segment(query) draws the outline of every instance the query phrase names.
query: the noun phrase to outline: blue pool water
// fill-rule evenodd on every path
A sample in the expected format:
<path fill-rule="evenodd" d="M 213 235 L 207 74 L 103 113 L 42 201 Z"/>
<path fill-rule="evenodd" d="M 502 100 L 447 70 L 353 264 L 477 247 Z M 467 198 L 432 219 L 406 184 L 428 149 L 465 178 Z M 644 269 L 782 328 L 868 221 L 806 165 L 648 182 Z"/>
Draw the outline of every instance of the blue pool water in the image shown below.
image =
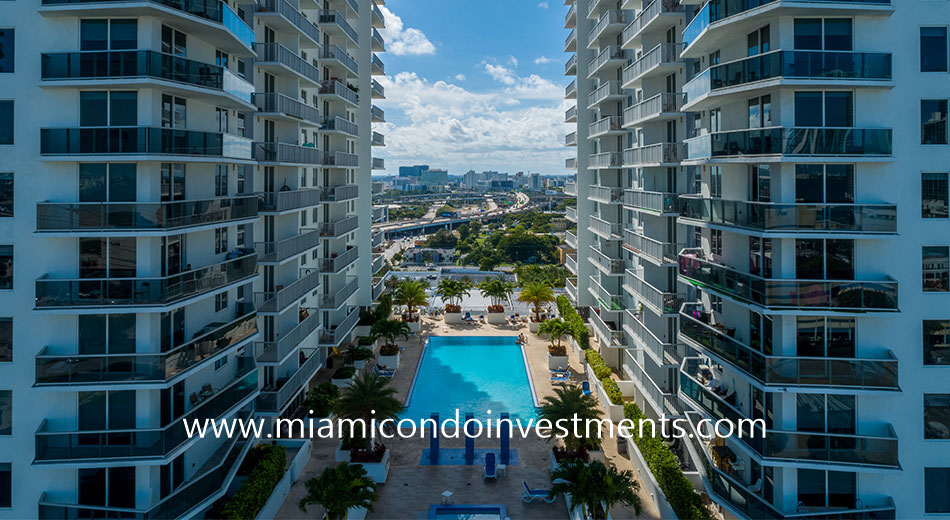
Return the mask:
<path fill-rule="evenodd" d="M 465 412 L 472 412 L 481 419 L 491 418 L 497 420 L 501 412 L 508 412 L 513 420 L 517 418 L 527 419 L 535 416 L 536 410 L 521 348 L 516 342 L 516 336 L 490 337 L 431 336 L 429 340 L 406 408 L 400 417 L 418 421 L 429 418 L 432 412 L 438 412 L 441 419 L 453 417 L 457 408 L 463 420 Z M 485 413 L 491 409 L 491 416 Z"/>
<path fill-rule="evenodd" d="M 507 517 L 507 508 L 503 505 L 432 505 L 428 515 L 428 520 L 500 520 Z"/>

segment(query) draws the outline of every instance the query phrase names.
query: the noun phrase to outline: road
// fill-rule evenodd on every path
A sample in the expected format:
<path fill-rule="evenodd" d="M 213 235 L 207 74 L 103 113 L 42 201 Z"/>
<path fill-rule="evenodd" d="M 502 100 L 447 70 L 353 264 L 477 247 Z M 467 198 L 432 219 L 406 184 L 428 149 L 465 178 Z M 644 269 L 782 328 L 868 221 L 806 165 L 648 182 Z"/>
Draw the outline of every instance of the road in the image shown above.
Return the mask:
<path fill-rule="evenodd" d="M 507 209 L 502 209 L 492 200 L 491 204 L 495 205 L 495 209 L 465 217 L 461 219 L 445 218 L 434 218 L 434 210 L 430 208 L 430 212 L 426 216 L 421 219 L 409 221 L 402 221 L 375 226 L 374 229 L 382 230 L 388 232 L 414 228 L 420 226 L 430 226 L 463 220 L 482 220 L 497 217 L 503 214 L 523 212 L 529 209 L 530 197 L 524 193 L 516 192 L 516 202 L 514 207 Z M 442 205 L 432 205 L 436 209 Z"/>

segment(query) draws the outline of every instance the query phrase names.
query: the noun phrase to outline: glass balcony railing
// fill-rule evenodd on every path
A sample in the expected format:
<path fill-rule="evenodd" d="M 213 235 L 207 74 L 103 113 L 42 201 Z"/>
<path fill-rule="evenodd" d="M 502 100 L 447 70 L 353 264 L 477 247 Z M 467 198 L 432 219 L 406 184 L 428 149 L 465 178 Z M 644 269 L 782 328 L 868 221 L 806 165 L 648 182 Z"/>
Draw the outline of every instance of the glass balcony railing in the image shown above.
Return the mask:
<path fill-rule="evenodd" d="M 372 104 L 370 112 L 371 116 L 373 122 L 377 122 L 380 123 L 385 122 L 385 114 L 383 110 L 376 106 Z"/>
<path fill-rule="evenodd" d="M 380 158 L 372 157 L 371 168 L 373 170 L 385 170 L 385 158 Z"/>
<path fill-rule="evenodd" d="M 306 386 L 308 382 L 322 365 L 321 356 L 314 350 L 308 359 L 289 378 L 282 380 L 278 379 L 275 387 L 266 387 L 262 389 L 257 399 L 257 411 L 274 413 L 282 411 L 296 394 L 302 390 L 306 391 Z"/>
<path fill-rule="evenodd" d="M 565 99 L 577 99 L 577 79 L 573 79 L 568 85 L 565 89 Z"/>
<path fill-rule="evenodd" d="M 153 51 L 142 50 L 138 51 L 104 51 L 49 53 L 42 54 L 42 77 L 43 81 L 62 80 L 96 80 L 146 77 L 182 83 L 227 93 L 246 103 L 251 103 L 251 94 L 254 90 L 253 84 L 239 77 L 222 67 L 186 59 Z"/>
<path fill-rule="evenodd" d="M 297 28 L 313 42 L 320 43 L 322 42 L 318 28 L 291 4 L 285 0 L 259 0 L 257 7 L 258 12 L 267 13 L 267 12 L 276 13 L 288 20 L 291 24 Z"/>
<path fill-rule="evenodd" d="M 45 156 L 70 155 L 155 155 L 215 157 L 239 159 L 250 159 L 251 140 L 229 134 L 154 127 L 106 127 L 84 128 L 41 128 L 40 153 Z"/>
<path fill-rule="evenodd" d="M 353 247 L 340 254 L 332 254 L 330 258 L 325 258 L 321 260 L 321 264 L 320 272 L 329 274 L 338 272 L 355 262 L 359 257 L 358 247 Z"/>
<path fill-rule="evenodd" d="M 190 426 L 194 422 L 221 418 L 258 391 L 258 369 L 252 356 L 237 357 L 237 376 L 220 389 L 208 389 L 211 393 L 206 398 L 194 393 L 193 406 L 190 411 L 161 428 L 110 429 L 73 431 L 51 431 L 45 421 L 35 435 L 35 460 L 40 463 L 69 462 L 83 460 L 106 461 L 116 459 L 164 458 L 192 439 L 186 432 L 186 421 Z"/>
<path fill-rule="evenodd" d="M 370 88 L 371 86 L 372 99 L 385 99 L 385 89 L 376 79 L 371 79 Z"/>
<path fill-rule="evenodd" d="M 683 300 L 683 295 L 678 293 L 664 292 L 648 283 L 639 275 L 634 270 L 625 270 L 624 285 L 628 292 L 634 293 L 640 297 L 640 301 L 653 309 L 658 314 L 664 315 L 669 314 L 675 314 L 678 312 Z"/>
<path fill-rule="evenodd" d="M 259 242 L 255 242 L 255 248 L 259 255 L 259 263 L 279 263 L 311 250 L 319 245 L 321 237 L 319 231 L 302 229 L 299 234 L 286 239 L 277 241 Z"/>
<path fill-rule="evenodd" d="M 685 251 L 679 257 L 679 275 L 694 284 L 720 294 L 728 298 L 774 310 L 781 309 L 829 310 L 862 312 L 875 311 L 898 311 L 898 282 L 890 278 L 876 281 L 836 280 L 771 279 L 740 272 L 731 267 L 715 263 L 705 259 L 695 252 Z"/>
<path fill-rule="evenodd" d="M 354 44 L 359 44 L 359 39 L 358 34 L 347 21 L 345 16 L 336 10 L 321 10 L 319 13 L 319 24 L 327 24 L 339 28 L 341 32 L 345 34 L 351 39 Z"/>
<path fill-rule="evenodd" d="M 325 154 L 311 143 L 310 146 L 300 146 L 277 142 L 253 142 L 253 159 L 259 162 L 266 163 L 282 163 L 290 165 L 298 164 L 311 165 L 323 165 L 326 158 Z"/>
<path fill-rule="evenodd" d="M 354 307 L 347 311 L 346 317 L 337 325 L 328 324 L 322 332 L 319 342 L 320 346 L 339 347 L 343 341 L 347 340 L 359 320 L 359 315 L 358 308 Z"/>
<path fill-rule="evenodd" d="M 385 66 L 383 62 L 374 52 L 371 57 L 371 65 L 373 69 L 372 75 L 385 75 Z"/>
<path fill-rule="evenodd" d="M 281 212 L 318 206 L 323 199 L 323 190 L 319 189 L 300 189 L 296 190 L 273 192 L 257 193 L 261 213 L 262 212 Z"/>
<path fill-rule="evenodd" d="M 385 135 L 379 132 L 373 131 L 371 135 L 371 142 L 372 146 L 385 146 Z"/>
<path fill-rule="evenodd" d="M 624 197 L 623 202 L 625 206 L 660 214 L 679 214 L 679 197 L 677 193 L 644 191 L 637 189 L 628 189 L 624 191 Z"/>
<path fill-rule="evenodd" d="M 298 278 L 285 285 L 280 284 L 276 285 L 274 290 L 258 292 L 254 293 L 254 302 L 259 312 L 271 314 L 280 313 L 293 303 L 313 292 L 319 285 L 320 280 L 319 273 L 312 269 L 299 269 Z"/>
<path fill-rule="evenodd" d="M 276 63 L 291 70 L 303 78 L 317 85 L 320 85 L 320 71 L 313 65 L 290 49 L 278 43 L 256 43 L 253 48 L 257 54 L 256 64 Z"/>
<path fill-rule="evenodd" d="M 712 133 L 687 140 L 689 160 L 712 159 L 726 157 L 752 157 L 774 155 L 807 156 L 887 157 L 892 156 L 892 130 L 883 128 L 790 128 L 773 127 L 760 129 L 746 129 Z"/>
<path fill-rule="evenodd" d="M 708 315 L 699 304 L 685 304 L 680 313 L 680 335 L 689 340 L 698 348 L 746 374 L 764 385 L 808 387 L 841 387 L 886 390 L 899 390 L 898 379 L 898 360 L 889 352 L 883 358 L 824 358 L 766 355 L 759 350 L 742 343 L 731 335 L 734 331 L 708 322 Z"/>
<path fill-rule="evenodd" d="M 385 41 L 380 32 L 373 26 L 371 33 L 372 41 L 372 51 L 377 52 L 385 52 Z"/>
<path fill-rule="evenodd" d="M 36 357 L 36 369 L 35 386 L 130 383 L 164 383 L 182 374 L 201 366 L 203 362 L 257 334 L 257 314 L 251 305 L 239 305 L 236 319 L 228 323 L 210 323 L 189 342 L 163 353 L 89 354 L 50 355 L 45 347 Z"/>
<path fill-rule="evenodd" d="M 35 309 L 157 306 L 170 305 L 247 279 L 257 274 L 257 254 L 252 250 L 244 250 L 242 256 L 212 265 L 165 277 L 143 278 L 100 278 L 56 279 L 45 276 L 35 281 Z"/>
<path fill-rule="evenodd" d="M 646 235 L 644 229 L 624 229 L 623 233 L 624 239 L 624 247 L 648 259 L 657 264 L 676 264 L 678 251 L 684 246 L 678 243 L 664 242 Z"/>
<path fill-rule="evenodd" d="M 577 131 L 573 131 L 567 134 L 566 133 L 564 140 L 565 146 L 577 146 Z"/>
<path fill-rule="evenodd" d="M 37 232 L 68 232 L 126 230 L 175 230 L 190 227 L 223 223 L 255 218 L 258 214 L 258 201 L 256 196 L 237 197 L 186 201 L 156 202 L 42 202 L 37 204 Z"/>
<path fill-rule="evenodd" d="M 251 48 L 254 43 L 254 32 L 228 5 L 220 0 L 144 0 L 145 3 L 153 3 L 164 6 L 205 19 L 220 23 L 238 40 L 247 48 Z M 44 6 L 108 3 L 132 3 L 144 2 L 142 0 L 41 0 Z"/>
<path fill-rule="evenodd" d="M 359 100 L 358 94 L 352 89 L 340 82 L 335 80 L 328 80 L 321 83 L 320 95 L 331 95 L 338 96 L 353 104 L 358 104 Z"/>
<path fill-rule="evenodd" d="M 888 204 L 845 204 L 769 203 L 737 201 L 691 197 L 680 197 L 683 218 L 700 221 L 705 223 L 758 231 L 776 231 L 838 233 L 882 233 L 893 234 L 897 232 L 897 206 Z"/>
<path fill-rule="evenodd" d="M 314 106 L 309 105 L 285 95 L 276 93 L 255 93 L 253 96 L 253 104 L 258 107 L 260 112 L 268 114 L 284 114 L 294 118 L 303 120 L 315 125 L 319 125 L 321 120 L 318 108 Z"/>
<path fill-rule="evenodd" d="M 355 75 L 358 75 L 358 64 L 345 50 L 336 45 L 325 45 L 321 52 L 321 59 L 326 60 L 334 60 L 338 62 Z"/>

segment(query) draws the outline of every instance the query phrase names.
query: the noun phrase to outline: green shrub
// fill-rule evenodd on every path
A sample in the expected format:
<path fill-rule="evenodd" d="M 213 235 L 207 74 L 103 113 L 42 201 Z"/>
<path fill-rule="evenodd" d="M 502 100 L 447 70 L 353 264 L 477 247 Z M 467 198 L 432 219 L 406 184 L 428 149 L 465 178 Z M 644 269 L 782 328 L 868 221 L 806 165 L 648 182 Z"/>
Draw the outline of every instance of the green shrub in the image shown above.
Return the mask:
<path fill-rule="evenodd" d="M 379 355 L 384 356 L 391 356 L 396 355 L 399 351 L 398 345 L 390 344 L 384 344 L 380 349 Z"/>
<path fill-rule="evenodd" d="M 558 357 L 567 355 L 567 351 L 565 345 L 548 345 L 548 351 L 551 356 Z"/>
<path fill-rule="evenodd" d="M 265 445 L 261 444 L 253 448 L 247 459 L 254 465 L 250 470 L 248 478 L 241 484 L 235 495 L 228 500 L 222 511 L 224 518 L 231 520 L 253 520 L 264 506 L 278 483 L 284 474 L 286 462 L 285 447 L 272 444 Z"/>
<path fill-rule="evenodd" d="M 353 367 L 348 367 L 344 366 L 335 371 L 335 372 L 331 378 L 339 380 L 342 379 L 351 379 L 356 373 L 356 369 Z"/>
<path fill-rule="evenodd" d="M 313 417 L 328 417 L 341 393 L 338 387 L 327 381 L 312 389 L 308 393 L 305 401 L 305 405 L 309 410 L 313 410 Z"/>
<path fill-rule="evenodd" d="M 556 305 L 563 320 L 571 325 L 571 336 L 575 341 L 579 347 L 585 350 L 589 349 L 589 332 L 583 319 L 579 314 L 566 296 L 561 295 L 556 298 Z"/>
<path fill-rule="evenodd" d="M 608 374 L 607 378 L 602 380 L 605 392 L 612 403 L 616 405 L 620 405 L 623 404 L 623 395 L 618 385 L 614 380 L 610 379 Z"/>
<path fill-rule="evenodd" d="M 348 349 L 345 354 L 344 363 L 352 363 L 358 361 L 365 361 L 373 358 L 374 354 L 372 350 L 361 346 L 356 346 Z"/>
<path fill-rule="evenodd" d="M 677 516 L 683 519 L 708 520 L 711 518 L 699 495 L 694 492 L 694 487 L 680 469 L 679 462 L 670 449 L 660 439 L 651 435 L 649 429 L 644 429 L 644 436 L 639 436 L 639 427 L 629 430 L 633 440 L 644 459 L 647 465 Z M 638 425 L 640 420 L 647 418 L 635 403 L 629 402 L 624 404 L 624 412 L 625 418 L 633 421 L 634 425 Z"/>
<path fill-rule="evenodd" d="M 361 346 L 366 347 L 371 347 L 375 342 L 372 338 L 363 336 L 358 339 L 357 345 Z"/>

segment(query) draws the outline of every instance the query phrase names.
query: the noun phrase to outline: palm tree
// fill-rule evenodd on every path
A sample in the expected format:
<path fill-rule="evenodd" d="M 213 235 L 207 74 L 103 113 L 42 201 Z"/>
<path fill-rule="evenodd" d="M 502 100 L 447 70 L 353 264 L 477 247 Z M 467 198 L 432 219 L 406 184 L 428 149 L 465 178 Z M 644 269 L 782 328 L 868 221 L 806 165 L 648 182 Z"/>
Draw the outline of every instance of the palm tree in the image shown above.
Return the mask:
<path fill-rule="evenodd" d="M 442 279 L 439 283 L 435 293 L 441 297 L 443 301 L 457 305 L 460 305 L 462 299 L 470 296 L 471 282 L 467 282 L 463 280 Z"/>
<path fill-rule="evenodd" d="M 395 397 L 396 389 L 388 385 L 391 379 L 382 377 L 372 373 L 364 373 L 353 380 L 352 384 L 344 390 L 335 407 L 336 416 L 345 419 L 358 420 L 368 427 L 373 419 L 377 425 L 386 419 L 398 420 L 398 414 L 404 409 L 401 401 Z M 366 450 L 371 450 L 373 446 L 373 437 L 363 438 Z M 357 436 L 355 431 L 350 431 L 351 440 Z"/>
<path fill-rule="evenodd" d="M 544 322 L 539 325 L 539 333 L 549 335 L 552 342 L 559 347 L 561 346 L 561 338 L 572 333 L 572 326 L 560 318 L 555 318 Z"/>
<path fill-rule="evenodd" d="M 590 517 L 596 520 L 606 519 L 611 509 L 619 504 L 633 507 L 638 516 L 641 511 L 641 502 L 638 494 L 639 482 L 634 479 L 632 471 L 620 471 L 612 467 L 608 467 L 598 460 L 587 464 L 581 461 L 567 461 L 562 463 L 550 474 L 554 483 L 551 489 L 552 496 L 562 493 L 571 495 L 571 512 L 580 505 L 585 519 Z"/>
<path fill-rule="evenodd" d="M 371 327 L 370 332 L 370 337 L 374 342 L 383 337 L 388 345 L 395 345 L 399 338 L 408 340 L 411 331 L 407 323 L 399 320 L 394 320 L 387 319 L 375 322 Z"/>
<path fill-rule="evenodd" d="M 507 302 L 515 287 L 514 283 L 508 282 L 504 277 L 500 276 L 499 277 L 485 280 L 477 285 L 483 297 L 490 298 L 493 306 L 499 306 L 503 307 L 504 303 Z"/>
<path fill-rule="evenodd" d="M 548 396 L 543 399 L 539 417 L 548 420 L 557 425 L 559 421 L 573 421 L 576 416 L 584 425 L 589 420 L 598 420 L 603 415 L 596 400 L 591 394 L 585 394 L 580 386 L 554 387 L 555 396 Z M 596 440 L 588 438 L 570 428 L 568 434 L 563 440 L 568 452 L 575 453 L 582 447 L 590 447 L 596 445 Z"/>
<path fill-rule="evenodd" d="M 427 285 L 424 281 L 418 280 L 410 280 L 406 279 L 400 281 L 394 293 L 393 302 L 398 305 L 404 305 L 407 307 L 408 321 L 413 321 L 413 312 L 416 307 L 428 305 Z"/>
<path fill-rule="evenodd" d="M 553 291 L 549 285 L 543 282 L 529 282 L 523 286 L 519 295 L 518 300 L 532 305 L 535 316 L 535 321 L 541 322 L 540 314 L 542 310 L 542 306 L 546 303 L 553 302 L 555 299 Z"/>
<path fill-rule="evenodd" d="M 299 501 L 299 509 L 305 513 L 308 505 L 322 505 L 326 511 L 325 517 L 330 520 L 346 520 L 349 508 L 361 507 L 370 512 L 374 510 L 373 503 L 379 499 L 376 490 L 377 485 L 368 475 L 363 466 L 343 463 L 326 468 L 319 478 L 310 478 L 305 482 L 306 496 Z"/>

